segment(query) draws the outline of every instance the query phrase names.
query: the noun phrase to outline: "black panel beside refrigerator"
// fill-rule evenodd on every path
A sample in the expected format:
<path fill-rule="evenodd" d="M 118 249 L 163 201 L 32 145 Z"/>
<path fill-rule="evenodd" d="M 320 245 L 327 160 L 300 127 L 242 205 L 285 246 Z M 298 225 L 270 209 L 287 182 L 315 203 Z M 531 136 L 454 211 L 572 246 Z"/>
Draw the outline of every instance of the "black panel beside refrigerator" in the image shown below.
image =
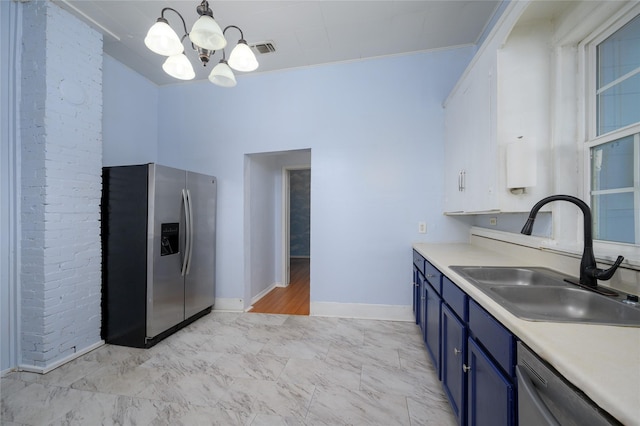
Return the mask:
<path fill-rule="evenodd" d="M 147 348 L 211 311 L 215 298 L 215 241 L 216 181 L 214 177 L 152 164 L 103 168 L 102 220 L 102 337 L 107 343 L 142 348 Z"/>

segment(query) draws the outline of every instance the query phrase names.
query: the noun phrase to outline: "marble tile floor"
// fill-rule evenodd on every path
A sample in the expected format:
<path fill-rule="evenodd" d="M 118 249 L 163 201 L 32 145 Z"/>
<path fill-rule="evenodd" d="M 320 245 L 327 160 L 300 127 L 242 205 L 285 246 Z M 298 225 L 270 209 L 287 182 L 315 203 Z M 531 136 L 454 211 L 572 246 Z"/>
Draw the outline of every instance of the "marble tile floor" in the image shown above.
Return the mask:
<path fill-rule="evenodd" d="M 418 327 L 414 323 L 318 317 L 219 312 L 215 311 L 147 350 L 105 345 L 44 375 L 24 372 L 11 372 L 0 380 L 1 425 L 356 425 L 430 425 L 447 426 L 456 423 L 422 343 Z"/>

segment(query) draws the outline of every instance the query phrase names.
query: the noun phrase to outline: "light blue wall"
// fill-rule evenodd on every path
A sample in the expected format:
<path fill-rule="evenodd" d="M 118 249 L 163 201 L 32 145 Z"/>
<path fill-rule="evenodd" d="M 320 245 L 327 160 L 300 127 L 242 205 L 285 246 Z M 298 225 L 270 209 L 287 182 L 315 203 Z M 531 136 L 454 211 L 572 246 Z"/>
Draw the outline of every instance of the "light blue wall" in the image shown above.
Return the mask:
<path fill-rule="evenodd" d="M 105 54 L 103 61 L 103 166 L 138 164 L 142 164 L 157 161 L 158 114 L 158 87 L 154 84 L 109 56 Z"/>
<path fill-rule="evenodd" d="M 273 224 L 279 219 L 276 215 L 276 201 L 275 194 L 277 190 L 276 183 L 272 172 L 275 168 L 274 160 L 271 156 L 257 155 L 246 156 L 245 169 L 245 184 L 251 188 L 257 188 L 253 191 L 245 191 L 245 228 L 248 232 L 244 234 L 245 242 L 245 274 L 248 285 L 243 298 L 248 301 L 275 282 L 277 249 L 275 232 Z M 219 260 L 217 264 L 218 268 L 222 266 Z"/>
<path fill-rule="evenodd" d="M 443 160 L 443 101 L 471 58 L 473 48 L 416 54 L 273 73 L 240 76 L 236 88 L 223 89 L 206 82 L 174 85 L 160 89 L 159 101 L 158 162 L 217 175 L 219 184 L 217 296 L 224 298 L 242 297 L 245 280 L 244 272 L 243 177 L 245 153 L 312 148 L 311 271 L 311 301 L 410 305 L 410 250 L 413 241 L 449 241 L 466 239 L 466 223 L 442 216 Z M 427 221 L 429 232 L 425 235 L 416 233 L 418 221 Z"/>

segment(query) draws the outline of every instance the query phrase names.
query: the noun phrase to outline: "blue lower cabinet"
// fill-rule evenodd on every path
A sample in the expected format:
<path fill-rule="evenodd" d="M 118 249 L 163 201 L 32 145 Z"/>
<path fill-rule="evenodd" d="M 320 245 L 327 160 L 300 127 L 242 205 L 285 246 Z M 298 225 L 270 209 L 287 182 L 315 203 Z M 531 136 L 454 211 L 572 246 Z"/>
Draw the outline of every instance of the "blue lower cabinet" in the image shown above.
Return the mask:
<path fill-rule="evenodd" d="M 510 426 L 515 424 L 515 410 L 514 387 L 511 380 L 503 374 L 502 370 L 498 368 L 492 360 L 473 339 L 468 338 L 468 347 L 467 364 L 465 368 L 467 376 L 467 424 L 471 426 Z"/>
<path fill-rule="evenodd" d="M 415 250 L 413 250 L 413 311 L 416 324 L 420 324 L 421 313 L 420 312 L 420 301 L 422 293 L 422 285 L 425 280 L 424 276 L 425 272 L 425 265 L 426 261 L 422 255 Z"/>
<path fill-rule="evenodd" d="M 441 373 L 442 385 L 459 425 L 465 425 L 466 387 L 466 376 L 463 370 L 465 359 L 467 339 L 467 330 L 465 325 L 446 304 L 442 303 L 441 330 L 442 336 Z"/>
<path fill-rule="evenodd" d="M 419 323 L 423 340 L 426 333 L 427 321 L 426 315 L 427 313 L 427 305 L 426 307 L 427 299 L 427 289 L 429 286 L 426 280 L 421 280 L 420 291 L 419 314 Z"/>
<path fill-rule="evenodd" d="M 440 363 L 440 349 L 441 345 L 440 341 L 441 335 L 441 299 L 437 292 L 429 284 L 425 285 L 426 291 L 426 300 L 425 307 L 426 311 L 425 320 L 426 324 L 424 328 L 424 339 L 426 348 L 439 378 L 441 378 Z"/>
<path fill-rule="evenodd" d="M 420 273 L 417 267 L 414 264 L 413 269 L 413 311 L 416 324 L 420 324 L 420 314 L 419 310 L 421 294 L 421 284 Z"/>
<path fill-rule="evenodd" d="M 515 371 L 517 338 L 506 328 L 448 277 L 442 273 L 414 250 L 414 279 L 413 306 L 416 322 L 420 327 L 426 348 L 440 379 L 445 394 L 459 426 L 515 426 L 517 422 L 517 395 Z"/>

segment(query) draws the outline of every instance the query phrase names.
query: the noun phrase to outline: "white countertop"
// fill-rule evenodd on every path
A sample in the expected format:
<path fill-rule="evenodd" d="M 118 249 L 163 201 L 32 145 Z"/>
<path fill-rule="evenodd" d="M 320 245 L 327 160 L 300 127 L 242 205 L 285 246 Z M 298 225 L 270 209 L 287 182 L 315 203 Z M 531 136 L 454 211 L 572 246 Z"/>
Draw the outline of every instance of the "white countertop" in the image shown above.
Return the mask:
<path fill-rule="evenodd" d="M 626 425 L 640 425 L 640 328 L 581 324 L 525 321 L 514 316 L 492 299 L 448 267 L 454 265 L 485 266 L 544 266 L 471 244 L 414 244 L 414 248 L 490 313 L 521 340 L 602 408 Z"/>

